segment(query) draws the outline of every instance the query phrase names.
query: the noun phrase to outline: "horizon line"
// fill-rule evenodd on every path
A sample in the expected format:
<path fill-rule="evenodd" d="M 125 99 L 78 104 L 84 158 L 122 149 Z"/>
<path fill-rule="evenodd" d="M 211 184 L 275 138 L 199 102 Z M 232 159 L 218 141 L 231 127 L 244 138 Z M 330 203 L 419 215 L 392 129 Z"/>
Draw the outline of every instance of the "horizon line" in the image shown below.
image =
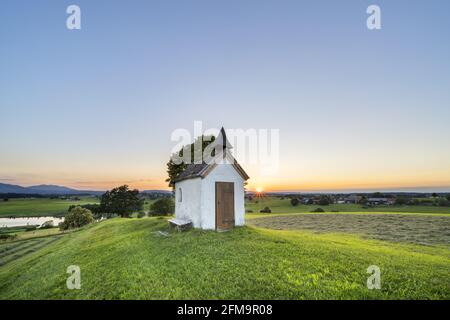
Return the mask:
<path fill-rule="evenodd" d="M 450 193 L 450 186 L 441 185 L 439 186 L 425 186 L 403 187 L 371 188 L 353 188 L 331 189 L 323 188 L 325 189 L 299 189 L 277 190 L 262 190 L 261 193 L 368 193 L 383 192 L 387 193 L 404 192 L 431 193 L 435 192 L 446 193 Z M 24 185 L 0 182 L 1 183 L 23 187 L 27 188 L 35 186 L 39 186 L 43 185 L 63 187 L 72 189 L 76 191 L 85 191 L 100 192 L 109 190 L 125 184 L 129 185 L 131 189 L 136 189 L 144 191 L 154 190 L 157 191 L 171 191 L 171 188 L 137 188 L 126 183 L 118 185 L 114 187 L 102 189 L 93 189 L 87 188 L 87 189 L 75 187 L 71 187 L 70 184 L 66 185 L 47 183 Z M 252 187 L 245 191 L 249 192 L 258 192 L 256 187 Z"/>

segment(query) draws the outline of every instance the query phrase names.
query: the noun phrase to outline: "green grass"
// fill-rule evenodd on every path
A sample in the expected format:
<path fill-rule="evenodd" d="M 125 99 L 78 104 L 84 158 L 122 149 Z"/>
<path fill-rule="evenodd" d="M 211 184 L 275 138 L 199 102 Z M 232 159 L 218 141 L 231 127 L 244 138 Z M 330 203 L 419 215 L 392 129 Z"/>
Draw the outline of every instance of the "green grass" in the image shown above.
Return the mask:
<path fill-rule="evenodd" d="M 35 228 L 39 226 L 13 226 L 15 227 L 0 228 L 0 234 L 8 234 L 15 233 L 13 234 L 25 232 L 27 231 L 27 227 L 30 228 Z M 28 232 L 30 232 L 29 230 Z"/>
<path fill-rule="evenodd" d="M 59 239 L 61 236 L 51 236 L 47 237 L 35 238 L 31 239 L 22 241 L 17 241 L 6 244 L 0 245 L 0 267 L 4 265 L 20 258 L 27 255 L 37 251 Z"/>
<path fill-rule="evenodd" d="M 55 235 L 65 233 L 67 233 L 67 231 L 62 231 L 57 227 L 53 228 L 43 229 L 38 229 L 31 231 L 21 231 L 16 233 L 17 238 L 14 238 L 14 241 L 18 240 L 31 239 L 31 238 L 44 237 L 51 235 Z M 0 241 L 1 245 L 2 241 Z"/>
<path fill-rule="evenodd" d="M 252 202 L 246 201 L 246 210 L 251 210 L 255 213 L 259 213 L 260 210 L 267 206 L 272 210 L 272 213 L 302 213 L 309 212 L 319 207 L 323 208 L 326 212 L 330 212 L 334 210 L 341 212 L 366 212 L 370 213 L 377 212 L 389 212 L 393 213 L 397 212 L 402 213 L 439 213 L 450 214 L 450 207 L 428 206 L 413 206 L 409 205 L 401 206 L 381 206 L 365 209 L 360 205 L 356 204 L 334 204 L 326 206 L 314 205 L 306 205 L 300 204 L 294 207 L 290 203 L 290 198 L 283 199 L 271 197 L 264 197 L 260 198 L 254 198 Z"/>
<path fill-rule="evenodd" d="M 100 201 L 95 197 L 84 196 L 86 197 L 79 197 L 80 201 L 43 198 L 8 199 L 10 201 L 0 201 L 0 217 L 28 217 L 51 216 L 63 216 L 71 205 L 80 205 L 97 203 Z"/>
<path fill-rule="evenodd" d="M 144 211 L 148 212 L 149 211 L 152 204 L 158 200 L 154 199 L 145 198 L 144 207 L 143 206 Z"/>
<path fill-rule="evenodd" d="M 450 299 L 450 285 L 448 278 L 450 271 L 449 249 L 438 246 L 424 246 L 363 239 L 356 236 L 341 234 L 316 234 L 306 231 L 272 230 L 249 226 L 222 233 L 193 230 L 183 233 L 171 233 L 169 237 L 158 236 L 155 232 L 166 228 L 167 221 L 156 218 L 130 219 L 117 218 L 98 223 L 78 232 L 68 234 L 36 251 L 13 260 L 0 267 L 0 299 L 240 299 Z M 371 264 L 381 267 L 382 290 L 367 290 L 366 283 L 368 275 L 366 271 Z M 66 270 L 69 265 L 78 265 L 81 269 L 81 290 L 67 290 L 66 285 L 67 276 Z"/>
<path fill-rule="evenodd" d="M 250 224 L 261 227 L 280 230 L 309 230 L 320 233 L 344 233 L 360 235 L 364 237 L 395 242 L 403 242 L 427 245 L 440 245 L 445 246 L 450 249 L 450 216 L 430 214 L 337 214 L 299 214 L 271 215 L 248 220 Z"/>

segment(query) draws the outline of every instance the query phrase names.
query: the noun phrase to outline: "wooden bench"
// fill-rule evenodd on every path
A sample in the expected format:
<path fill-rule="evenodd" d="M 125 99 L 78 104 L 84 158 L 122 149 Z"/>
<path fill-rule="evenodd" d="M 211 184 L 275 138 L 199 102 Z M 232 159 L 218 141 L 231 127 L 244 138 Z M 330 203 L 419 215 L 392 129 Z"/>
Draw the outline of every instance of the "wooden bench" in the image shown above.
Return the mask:
<path fill-rule="evenodd" d="M 170 228 L 174 228 L 178 231 L 182 231 L 190 229 L 193 226 L 192 221 L 185 219 L 179 219 L 176 218 L 168 220 L 169 224 Z"/>

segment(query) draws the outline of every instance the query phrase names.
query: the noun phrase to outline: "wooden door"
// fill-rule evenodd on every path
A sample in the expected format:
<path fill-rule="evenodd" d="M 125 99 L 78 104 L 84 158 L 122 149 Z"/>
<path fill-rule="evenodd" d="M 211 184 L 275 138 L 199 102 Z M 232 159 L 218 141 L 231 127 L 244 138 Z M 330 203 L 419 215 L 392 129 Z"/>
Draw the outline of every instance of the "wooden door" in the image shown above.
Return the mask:
<path fill-rule="evenodd" d="M 234 202 L 234 183 L 230 182 L 217 182 L 215 187 L 216 191 L 216 230 L 226 230 L 231 229 L 234 225 L 235 221 Z"/>

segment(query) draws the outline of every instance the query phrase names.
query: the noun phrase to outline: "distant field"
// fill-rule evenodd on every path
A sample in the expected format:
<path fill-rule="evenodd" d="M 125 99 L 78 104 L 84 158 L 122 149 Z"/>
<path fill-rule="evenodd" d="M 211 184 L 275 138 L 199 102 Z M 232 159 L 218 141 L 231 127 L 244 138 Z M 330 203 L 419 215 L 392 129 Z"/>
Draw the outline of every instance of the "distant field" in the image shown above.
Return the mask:
<path fill-rule="evenodd" d="M 27 231 L 11 232 L 16 234 L 16 237 L 12 240 L 15 241 L 23 240 L 27 239 L 43 237 L 60 234 L 64 234 L 69 232 L 67 231 L 62 231 L 58 229 L 60 228 L 54 227 L 56 228 L 42 229 L 38 229 L 31 231 Z M 1 239 L 0 244 L 12 242 L 11 240 L 2 240 Z"/>
<path fill-rule="evenodd" d="M 320 233 L 345 233 L 359 235 L 365 238 L 370 238 L 395 242 L 401 242 L 428 245 L 443 245 L 450 248 L 450 216 L 417 215 L 395 214 L 333 214 L 298 214 L 292 215 L 259 217 L 259 218 L 249 220 L 249 224 L 260 227 L 279 230 L 308 230 Z"/>
<path fill-rule="evenodd" d="M 86 196 L 84 197 L 79 197 L 80 201 L 43 198 L 11 199 L 8 202 L 0 201 L 0 217 L 28 217 L 51 216 L 63 216 L 71 205 L 80 205 L 97 203 L 100 201 L 95 197 L 90 197 Z"/>
<path fill-rule="evenodd" d="M 71 205 L 77 205 L 94 204 L 99 203 L 99 199 L 93 196 L 82 196 L 79 201 L 44 198 L 11 199 L 6 202 L 0 200 L 0 217 L 28 217 L 51 216 L 63 216 Z M 145 211 L 149 211 L 151 204 L 157 200 L 145 199 L 144 208 Z"/>
<path fill-rule="evenodd" d="M 300 204 L 294 207 L 290 203 L 290 199 L 287 198 L 282 200 L 280 198 L 267 197 L 255 198 L 252 202 L 246 201 L 246 210 L 251 210 L 255 213 L 259 213 L 260 210 L 267 206 L 272 210 L 272 213 L 295 213 L 310 212 L 319 207 L 323 208 L 326 212 L 330 212 L 334 210 L 341 212 L 365 212 L 369 213 L 374 212 L 386 212 L 419 213 L 446 213 L 450 214 L 450 207 L 426 206 L 381 206 L 365 209 L 360 205 L 356 204 L 334 204 L 326 206 L 316 205 L 304 205 Z"/>
<path fill-rule="evenodd" d="M 319 207 L 323 208 L 327 212 L 335 211 L 344 212 L 361 212 L 374 213 L 378 212 L 407 213 L 433 213 L 450 214 L 450 207 L 422 206 L 380 206 L 372 208 L 363 209 L 361 205 L 353 204 L 335 204 L 326 206 L 312 205 L 300 205 L 293 207 L 290 203 L 290 199 L 287 198 L 282 200 L 278 198 L 268 197 L 256 198 L 251 202 L 246 201 L 246 210 L 251 210 L 257 215 L 262 208 L 269 206 L 273 213 L 297 213 L 310 212 Z M 84 196 L 79 201 L 42 198 L 16 199 L 11 199 L 6 202 L 0 201 L 0 217 L 27 217 L 50 216 L 63 216 L 71 205 L 79 205 L 99 203 L 99 201 L 96 197 Z M 151 205 L 155 200 L 145 199 L 144 211 L 149 211 Z"/>

